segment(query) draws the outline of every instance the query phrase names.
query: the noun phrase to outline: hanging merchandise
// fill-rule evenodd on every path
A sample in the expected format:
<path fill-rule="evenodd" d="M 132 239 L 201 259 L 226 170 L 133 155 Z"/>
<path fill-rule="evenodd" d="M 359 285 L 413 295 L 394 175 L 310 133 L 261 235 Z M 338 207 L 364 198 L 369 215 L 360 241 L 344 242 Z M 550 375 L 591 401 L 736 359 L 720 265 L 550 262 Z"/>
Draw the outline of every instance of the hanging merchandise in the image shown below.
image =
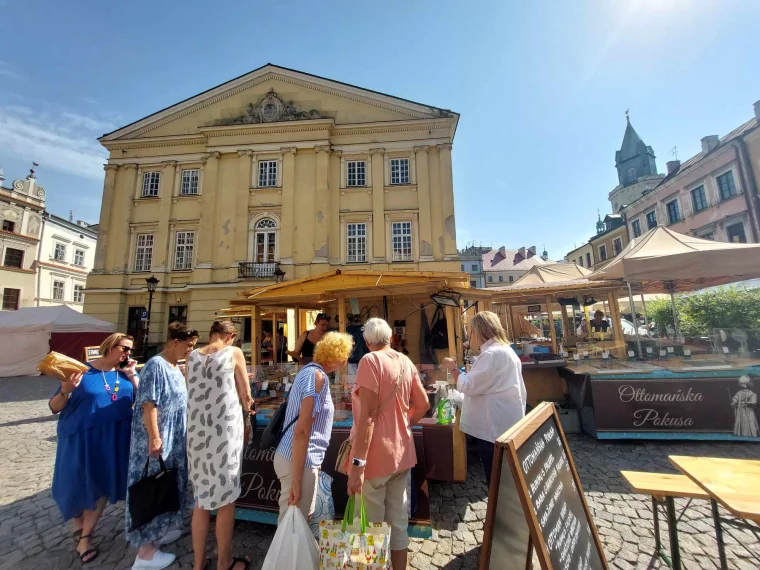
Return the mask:
<path fill-rule="evenodd" d="M 363 325 L 359 320 L 359 315 L 352 315 L 353 317 L 348 319 L 350 324 L 346 327 L 346 333 L 352 336 L 354 342 L 354 346 L 348 361 L 351 364 L 358 364 L 362 357 L 369 352 L 363 337 Z"/>
<path fill-rule="evenodd" d="M 402 353 L 408 355 L 408 351 L 406 348 L 406 320 L 395 320 L 393 324 L 392 348 L 397 351 Z"/>
<path fill-rule="evenodd" d="M 448 325 L 443 306 L 437 306 L 433 318 L 431 326 L 431 345 L 433 349 L 445 349 L 449 348 L 448 329 Z"/>
<path fill-rule="evenodd" d="M 419 346 L 420 364 L 437 364 L 437 358 L 431 344 L 431 335 L 425 311 L 424 305 L 421 305 L 420 312 L 420 327 Z"/>

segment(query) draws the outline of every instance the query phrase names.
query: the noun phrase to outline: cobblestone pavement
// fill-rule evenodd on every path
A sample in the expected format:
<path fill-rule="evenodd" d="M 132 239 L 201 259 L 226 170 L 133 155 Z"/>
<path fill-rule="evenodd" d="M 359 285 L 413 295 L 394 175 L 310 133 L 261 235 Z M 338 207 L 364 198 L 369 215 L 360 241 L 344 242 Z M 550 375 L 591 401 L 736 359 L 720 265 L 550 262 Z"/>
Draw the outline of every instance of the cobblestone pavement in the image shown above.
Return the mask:
<path fill-rule="evenodd" d="M 31 568 L 49 570 L 80 567 L 68 527 L 62 524 L 60 515 L 50 495 L 56 444 L 55 419 L 48 411 L 46 403 L 55 383 L 45 378 L 0 379 L 0 569 L 26 570 Z M 654 542 L 652 515 L 648 497 L 632 494 L 620 479 L 619 470 L 674 471 L 666 459 L 669 454 L 717 456 L 760 459 L 760 445 L 721 443 L 608 443 L 579 435 L 570 437 L 572 452 L 611 567 L 620 569 L 665 567 L 653 554 Z M 480 464 L 471 456 L 468 480 L 465 484 L 431 484 L 431 507 L 434 530 L 433 540 L 412 540 L 409 566 L 418 570 L 438 569 L 453 570 L 476 568 L 487 506 L 486 490 Z M 682 555 L 686 569 L 717 569 L 717 551 L 709 505 L 704 501 L 677 501 Z M 108 506 L 96 531 L 95 542 L 101 553 L 98 559 L 85 567 L 93 570 L 130 568 L 136 552 L 125 544 L 123 530 L 123 504 Z M 274 532 L 273 527 L 240 521 L 236 523 L 234 552 L 252 557 L 255 569 L 260 567 Z M 730 568 L 744 570 L 760 568 L 760 543 L 751 533 L 729 527 L 726 539 Z M 177 554 L 179 560 L 171 568 L 189 569 L 193 566 L 188 523 L 182 538 L 166 549 Z M 666 532 L 661 528 L 663 543 L 668 546 Z M 209 553 L 213 557 L 213 545 L 210 538 Z"/>

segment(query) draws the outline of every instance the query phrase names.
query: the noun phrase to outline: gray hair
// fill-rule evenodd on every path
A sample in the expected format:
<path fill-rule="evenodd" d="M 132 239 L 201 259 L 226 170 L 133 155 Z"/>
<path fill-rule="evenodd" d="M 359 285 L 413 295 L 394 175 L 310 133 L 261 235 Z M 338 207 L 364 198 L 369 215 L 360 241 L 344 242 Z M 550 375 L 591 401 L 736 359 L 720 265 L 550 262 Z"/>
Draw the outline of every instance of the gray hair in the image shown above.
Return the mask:
<path fill-rule="evenodd" d="M 380 318 L 371 318 L 364 324 L 363 331 L 363 337 L 368 344 L 374 346 L 386 346 L 390 344 L 392 333 L 392 329 L 386 321 Z"/>

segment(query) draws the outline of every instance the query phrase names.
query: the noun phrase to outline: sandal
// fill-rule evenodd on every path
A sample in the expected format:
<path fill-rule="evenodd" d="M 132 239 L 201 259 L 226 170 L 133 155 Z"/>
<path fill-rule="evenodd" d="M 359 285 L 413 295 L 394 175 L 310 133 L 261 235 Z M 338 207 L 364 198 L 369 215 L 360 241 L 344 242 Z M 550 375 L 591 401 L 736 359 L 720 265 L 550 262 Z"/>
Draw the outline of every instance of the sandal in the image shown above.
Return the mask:
<path fill-rule="evenodd" d="M 77 553 L 83 565 L 91 562 L 97 558 L 99 554 L 99 550 L 96 548 L 91 548 L 80 554 L 77 550 Z M 81 535 L 78 544 L 84 539 L 91 538 L 92 535 Z"/>
<path fill-rule="evenodd" d="M 83 530 L 82 528 L 75 530 L 72 533 L 72 537 L 76 544 L 77 544 L 77 546 L 81 539 L 81 534 Z"/>
<path fill-rule="evenodd" d="M 244 565 L 243 570 L 249 570 L 251 565 L 251 561 L 247 559 L 239 558 L 233 558 L 233 559 L 232 563 L 228 569 L 229 570 L 234 570 L 236 564 L 241 563 L 245 564 Z"/>

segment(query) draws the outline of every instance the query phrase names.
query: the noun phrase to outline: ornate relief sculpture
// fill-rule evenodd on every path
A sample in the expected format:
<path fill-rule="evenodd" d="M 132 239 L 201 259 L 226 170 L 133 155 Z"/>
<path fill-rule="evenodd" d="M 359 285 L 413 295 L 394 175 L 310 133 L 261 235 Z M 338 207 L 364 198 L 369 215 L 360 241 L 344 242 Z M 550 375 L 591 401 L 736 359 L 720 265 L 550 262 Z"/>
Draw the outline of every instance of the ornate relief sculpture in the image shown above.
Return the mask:
<path fill-rule="evenodd" d="M 314 109 L 307 111 L 298 110 L 294 101 L 283 101 L 274 90 L 270 90 L 263 98 L 256 103 L 249 104 L 245 115 L 221 120 L 214 123 L 218 126 L 252 124 L 317 119 L 325 119 L 329 117 Z"/>

